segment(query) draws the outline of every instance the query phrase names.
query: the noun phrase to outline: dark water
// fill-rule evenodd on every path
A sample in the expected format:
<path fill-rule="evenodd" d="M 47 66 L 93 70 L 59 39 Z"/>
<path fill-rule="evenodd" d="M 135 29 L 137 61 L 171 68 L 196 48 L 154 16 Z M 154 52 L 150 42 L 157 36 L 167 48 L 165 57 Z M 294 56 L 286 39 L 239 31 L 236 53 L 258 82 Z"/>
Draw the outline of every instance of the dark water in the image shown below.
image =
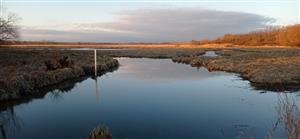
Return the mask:
<path fill-rule="evenodd" d="M 2 129 L 8 138 L 29 139 L 60 138 L 65 139 L 70 138 L 74 139 L 85 138 L 89 131 L 100 124 L 104 124 L 108 127 L 115 138 L 141 139 L 148 138 L 154 139 L 159 138 L 163 139 L 167 138 L 174 139 L 192 139 L 235 138 L 241 134 L 241 132 L 252 135 L 258 138 L 266 138 L 268 133 L 272 129 L 277 117 L 276 107 L 278 106 L 278 99 L 281 94 L 271 92 L 261 93 L 261 91 L 253 90 L 247 81 L 241 80 L 237 75 L 220 72 L 209 72 L 204 68 L 197 69 L 186 65 L 173 63 L 170 59 L 140 59 L 120 58 L 119 61 L 121 65 L 117 71 L 103 75 L 95 80 L 90 78 L 78 83 L 70 91 L 60 92 L 58 90 L 50 92 L 43 99 L 36 99 L 27 103 L 12 107 L 1 113 L 7 117 L 6 121 L 2 120 Z M 283 127 L 278 127 L 273 133 L 279 138 L 285 137 Z M 296 97 L 296 93 L 288 93 L 287 96 Z"/>

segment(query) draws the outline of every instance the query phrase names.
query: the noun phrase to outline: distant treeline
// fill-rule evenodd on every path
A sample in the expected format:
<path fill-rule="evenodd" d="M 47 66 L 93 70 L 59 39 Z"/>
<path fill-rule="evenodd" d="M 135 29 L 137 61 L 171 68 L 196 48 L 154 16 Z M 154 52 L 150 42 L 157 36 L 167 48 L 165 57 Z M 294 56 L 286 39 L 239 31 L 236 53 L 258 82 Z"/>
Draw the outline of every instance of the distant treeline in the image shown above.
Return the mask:
<path fill-rule="evenodd" d="M 102 45 L 105 44 L 103 45 L 108 44 L 116 44 L 114 43 L 97 43 L 81 42 L 62 42 L 46 41 L 7 41 L 2 43 L 5 43 L 3 44 L 18 45 L 91 45 L 100 44 Z"/>
<path fill-rule="evenodd" d="M 166 44 L 173 44 L 173 42 L 165 42 L 157 43 L 139 42 L 135 42 L 123 43 L 119 43 L 99 42 L 64 42 L 46 41 L 2 41 L 4 42 L 0 42 L 0 46 L 1 44 L 6 45 L 88 45 L 86 46 L 91 45 L 149 45 Z"/>
<path fill-rule="evenodd" d="M 192 41 L 193 44 L 213 44 L 226 43 L 238 45 L 247 45 L 251 46 L 266 45 L 275 45 L 292 46 L 296 46 L 300 47 L 300 24 L 295 24 L 297 25 L 293 25 L 281 27 L 269 27 L 261 31 L 256 31 L 248 33 L 242 34 L 226 34 L 223 36 L 215 40 Z"/>

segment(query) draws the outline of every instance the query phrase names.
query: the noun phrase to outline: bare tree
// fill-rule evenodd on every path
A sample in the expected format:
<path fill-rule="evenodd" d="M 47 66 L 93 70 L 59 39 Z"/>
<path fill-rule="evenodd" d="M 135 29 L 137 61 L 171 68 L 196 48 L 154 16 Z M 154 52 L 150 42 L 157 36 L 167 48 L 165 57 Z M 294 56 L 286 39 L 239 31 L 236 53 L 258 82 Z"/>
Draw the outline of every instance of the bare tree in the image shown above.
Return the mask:
<path fill-rule="evenodd" d="M 0 17 L 0 44 L 5 42 L 17 39 L 19 36 L 18 31 L 18 27 L 17 29 L 16 23 L 18 19 L 16 15 L 17 14 L 7 14 L 9 15 L 4 15 Z"/>

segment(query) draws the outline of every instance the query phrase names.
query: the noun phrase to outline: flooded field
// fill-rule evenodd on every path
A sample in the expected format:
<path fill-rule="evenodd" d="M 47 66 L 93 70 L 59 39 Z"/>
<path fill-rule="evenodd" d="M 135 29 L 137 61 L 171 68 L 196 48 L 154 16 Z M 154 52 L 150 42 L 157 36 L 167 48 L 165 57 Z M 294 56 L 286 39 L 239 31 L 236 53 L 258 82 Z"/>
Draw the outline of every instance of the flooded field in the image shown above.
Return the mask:
<path fill-rule="evenodd" d="M 194 68 L 187 65 L 174 63 L 169 59 L 125 58 L 118 58 L 120 66 L 118 70 L 104 75 L 95 79 L 91 78 L 86 79 L 66 90 L 57 90 L 49 92 L 45 97 L 28 102 L 13 106 L 1 111 L 1 136 L 8 139 L 57 138 L 80 138 L 85 139 L 89 132 L 98 125 L 105 125 L 110 130 L 113 137 L 117 139 L 129 138 L 134 139 L 160 139 L 173 138 L 188 139 L 237 138 L 244 135 L 248 135 L 257 138 L 267 138 L 269 133 L 271 133 L 278 138 L 285 138 L 286 136 L 284 125 L 278 124 L 278 126 L 274 127 L 280 115 L 278 111 L 283 97 L 297 99 L 300 92 L 288 93 L 290 92 L 278 93 L 262 90 L 256 90 L 251 87 L 248 81 L 242 80 L 237 74 L 233 74 L 222 72 L 210 72 L 203 68 Z M 207 56 L 215 56 L 214 51 Z"/>

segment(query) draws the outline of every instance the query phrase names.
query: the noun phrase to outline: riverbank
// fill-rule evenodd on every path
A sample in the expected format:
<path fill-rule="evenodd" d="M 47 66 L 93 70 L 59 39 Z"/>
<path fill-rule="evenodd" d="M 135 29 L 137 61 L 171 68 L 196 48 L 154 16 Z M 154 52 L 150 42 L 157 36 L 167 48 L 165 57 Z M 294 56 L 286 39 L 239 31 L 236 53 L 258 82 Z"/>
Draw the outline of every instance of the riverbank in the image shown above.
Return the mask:
<path fill-rule="evenodd" d="M 283 46 L 279 47 L 263 46 L 259 47 L 257 46 L 245 47 L 218 45 L 211 45 L 210 47 L 206 45 L 202 48 L 180 48 L 176 47 L 168 48 L 145 48 L 133 49 L 129 51 L 117 50 L 100 51 L 101 55 L 104 55 L 114 57 L 122 57 L 145 58 L 171 58 L 175 62 L 189 64 L 195 67 L 204 67 L 211 71 L 223 71 L 237 73 L 244 79 L 250 81 L 250 83 L 255 89 L 276 91 L 280 92 L 285 91 L 295 91 L 300 90 L 300 49 L 293 47 L 285 47 Z M 216 57 L 208 57 L 204 56 L 206 51 L 214 51 L 219 55 Z"/>
<path fill-rule="evenodd" d="M 211 71 L 224 71 L 228 72 L 239 73 L 241 77 L 250 81 L 251 85 L 257 89 L 269 90 L 276 91 L 283 91 L 287 90 L 292 91 L 296 91 L 300 89 L 300 49 L 285 48 L 287 49 L 262 49 L 264 48 L 254 49 L 236 48 L 234 49 L 214 49 L 218 55 L 217 57 L 196 56 L 180 57 L 174 57 L 172 60 L 175 62 L 189 64 L 195 67 L 204 67 Z"/>
<path fill-rule="evenodd" d="M 35 96 L 42 92 L 41 89 L 53 85 L 58 84 L 64 81 L 77 78 L 84 76 L 89 76 L 94 74 L 94 63 L 93 52 L 91 51 L 78 52 L 74 51 L 58 51 L 54 50 L 48 51 L 42 51 L 22 49 L 8 49 L 4 48 L 0 50 L 0 66 L 2 67 L 0 70 L 0 101 L 18 99 L 24 97 Z M 106 72 L 118 67 L 118 61 L 112 58 L 99 55 L 97 58 L 97 62 L 98 76 Z"/>
<path fill-rule="evenodd" d="M 210 46 L 212 47 L 196 48 L 148 48 L 122 49 L 108 49 L 104 51 L 98 50 L 98 59 L 97 57 L 99 73 L 108 71 L 117 67 L 119 62 L 111 57 L 151 58 L 170 58 L 175 62 L 189 64 L 195 67 L 204 67 L 211 71 L 222 71 L 238 73 L 245 79 L 250 81 L 251 85 L 256 89 L 262 90 L 283 91 L 296 91 L 300 89 L 300 49 L 296 48 L 288 48 L 278 47 L 263 48 L 225 47 L 221 47 Z M 38 92 L 41 92 L 41 88 L 51 85 L 60 83 L 65 80 L 94 74 L 93 60 L 93 51 L 83 51 L 68 49 L 61 50 L 55 49 L 7 48 L 0 48 L 0 66 L 2 67 L 0 71 L 0 100 L 16 99 L 22 97 L 34 95 Z M 203 56 L 206 51 L 214 51 L 219 55 L 216 57 L 209 57 Z"/>

